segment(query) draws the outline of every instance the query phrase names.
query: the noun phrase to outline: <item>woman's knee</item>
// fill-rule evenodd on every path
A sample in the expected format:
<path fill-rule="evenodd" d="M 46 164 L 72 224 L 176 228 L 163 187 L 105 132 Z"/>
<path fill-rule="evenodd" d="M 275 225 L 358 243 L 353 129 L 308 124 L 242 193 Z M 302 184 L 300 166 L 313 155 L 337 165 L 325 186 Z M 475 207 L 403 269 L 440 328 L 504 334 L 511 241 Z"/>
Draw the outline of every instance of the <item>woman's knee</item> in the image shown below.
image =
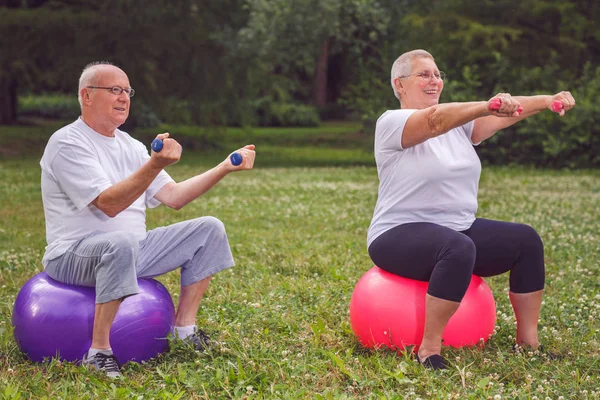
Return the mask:
<path fill-rule="evenodd" d="M 476 250 L 475 245 L 471 239 L 464 235 L 460 234 L 454 236 L 446 243 L 444 248 L 440 252 L 440 259 L 433 271 L 429 282 L 428 293 L 429 295 L 449 301 L 460 302 L 464 295 L 468 287 L 474 269 Z"/>
<path fill-rule="evenodd" d="M 472 272 L 474 266 L 476 255 L 476 247 L 473 241 L 468 236 L 458 233 L 448 240 L 440 251 L 439 258 L 441 260 L 447 260 L 456 264 L 457 268 L 464 268 Z"/>
<path fill-rule="evenodd" d="M 511 271 L 510 280 L 510 287 L 512 292 L 519 293 L 529 293 L 544 289 L 545 276 L 544 249 L 542 239 L 532 226 L 524 225 L 519 225 L 519 234 L 515 235 L 515 239 L 519 241 L 519 255 L 517 261 Z"/>
<path fill-rule="evenodd" d="M 544 249 L 542 240 L 540 236 L 534 228 L 528 225 L 520 224 L 520 230 L 518 236 L 521 246 L 524 251 L 529 251 L 538 254 L 543 254 Z"/>

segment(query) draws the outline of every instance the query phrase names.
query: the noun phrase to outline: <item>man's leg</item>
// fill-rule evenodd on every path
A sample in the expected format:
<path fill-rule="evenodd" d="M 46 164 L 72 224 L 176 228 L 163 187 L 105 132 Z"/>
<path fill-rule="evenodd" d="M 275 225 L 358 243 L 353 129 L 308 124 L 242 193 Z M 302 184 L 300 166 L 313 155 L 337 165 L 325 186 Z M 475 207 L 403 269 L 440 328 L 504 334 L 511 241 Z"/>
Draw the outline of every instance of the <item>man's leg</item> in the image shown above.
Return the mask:
<path fill-rule="evenodd" d="M 130 234 L 122 232 L 92 234 L 77 242 L 63 255 L 49 262 L 45 270 L 51 278 L 64 283 L 92 287 L 96 287 L 96 305 L 91 347 L 84 359 L 84 363 L 93 363 L 97 353 L 106 356 L 100 366 L 110 376 L 119 376 L 118 370 L 113 370 L 116 363 L 111 361 L 112 353 L 109 340 L 110 330 L 121 300 L 131 295 L 138 293 L 137 279 L 135 273 L 135 266 L 139 248 L 138 241 L 131 238 Z M 109 366 L 108 370 L 102 366 Z"/>
<path fill-rule="evenodd" d="M 92 337 L 91 349 L 103 350 L 107 350 L 111 349 L 109 338 L 110 330 L 115 317 L 121 302 L 121 300 L 115 300 L 104 303 L 96 304 L 95 308 L 94 323 Z"/>
<path fill-rule="evenodd" d="M 180 294 L 178 307 L 176 315 L 175 326 L 181 327 L 195 325 L 197 312 L 204 293 L 208 287 L 211 277 L 209 277 L 187 286 L 182 286 Z"/>
<path fill-rule="evenodd" d="M 182 339 L 197 333 L 203 337 L 202 342 L 209 342 L 202 331 L 197 332 L 195 324 L 196 317 L 202 297 L 208 287 L 211 276 L 234 265 L 233 259 L 224 226 L 218 219 L 211 217 L 203 217 L 155 229 L 149 232 L 145 240 L 141 242 L 140 256 L 138 261 L 137 270 L 138 277 L 152 277 L 164 274 L 181 266 L 181 292 L 173 332 Z M 197 347 L 203 347 L 200 342 Z"/>

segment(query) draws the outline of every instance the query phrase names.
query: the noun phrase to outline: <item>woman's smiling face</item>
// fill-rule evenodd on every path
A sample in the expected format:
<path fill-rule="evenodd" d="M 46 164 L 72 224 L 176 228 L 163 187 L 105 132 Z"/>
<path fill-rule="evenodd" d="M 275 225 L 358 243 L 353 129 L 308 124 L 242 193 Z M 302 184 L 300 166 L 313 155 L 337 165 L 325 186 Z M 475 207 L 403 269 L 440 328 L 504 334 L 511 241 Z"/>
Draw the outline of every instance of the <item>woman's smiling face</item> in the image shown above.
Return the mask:
<path fill-rule="evenodd" d="M 412 70 L 410 76 L 403 78 L 398 78 L 402 87 L 400 91 L 401 95 L 401 103 L 403 108 L 414 109 L 423 109 L 438 104 L 440 96 L 444 86 L 444 82 L 440 77 L 440 72 L 434 60 L 424 57 L 418 57 L 412 61 Z"/>

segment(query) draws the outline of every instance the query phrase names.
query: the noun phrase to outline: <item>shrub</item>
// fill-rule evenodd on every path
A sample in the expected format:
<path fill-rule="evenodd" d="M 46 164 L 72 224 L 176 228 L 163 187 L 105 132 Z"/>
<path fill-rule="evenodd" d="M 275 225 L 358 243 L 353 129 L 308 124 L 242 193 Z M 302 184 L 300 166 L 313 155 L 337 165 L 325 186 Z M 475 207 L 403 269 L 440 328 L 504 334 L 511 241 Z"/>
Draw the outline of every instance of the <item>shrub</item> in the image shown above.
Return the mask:
<path fill-rule="evenodd" d="M 318 126 L 320 122 L 319 114 L 316 108 L 312 106 L 302 104 L 274 102 L 270 97 L 263 97 L 249 103 L 256 118 L 255 123 L 259 126 Z"/>
<path fill-rule="evenodd" d="M 76 119 L 80 114 L 80 107 L 76 95 L 52 94 L 39 95 L 31 94 L 19 97 L 18 102 L 18 113 L 20 117 L 40 118 L 49 119 L 59 119 L 63 120 L 72 119 Z"/>
<path fill-rule="evenodd" d="M 158 126 L 161 122 L 150 106 L 141 102 L 137 102 L 131 106 L 129 116 L 126 122 L 120 129 L 128 132 L 136 128 L 153 128 Z"/>
<path fill-rule="evenodd" d="M 188 101 L 171 97 L 166 99 L 160 113 L 161 117 L 160 119 L 164 121 L 172 124 L 176 124 L 191 125 L 195 122 L 192 116 L 191 107 Z"/>

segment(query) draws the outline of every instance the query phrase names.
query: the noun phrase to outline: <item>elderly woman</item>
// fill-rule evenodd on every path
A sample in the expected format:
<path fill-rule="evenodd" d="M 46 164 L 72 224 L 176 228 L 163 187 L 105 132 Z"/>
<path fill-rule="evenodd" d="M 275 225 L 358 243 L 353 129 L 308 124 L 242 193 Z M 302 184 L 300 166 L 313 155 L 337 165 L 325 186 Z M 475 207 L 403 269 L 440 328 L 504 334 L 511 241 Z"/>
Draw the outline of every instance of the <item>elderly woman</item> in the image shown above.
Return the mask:
<path fill-rule="evenodd" d="M 508 94 L 499 94 L 488 101 L 438 104 L 444 85 L 444 73 L 439 70 L 431 54 L 423 50 L 413 50 L 402 55 L 394 62 L 391 72 L 391 84 L 402 109 L 385 111 L 377 121 L 375 139 L 375 155 L 380 183 L 377 203 L 368 233 L 368 249 L 373 262 L 382 269 L 407 278 L 429 282 L 426 298 L 425 331 L 417 355 L 419 361 L 427 368 L 446 369 L 447 363 L 441 356 L 442 335 L 449 319 L 458 308 L 470 282 L 472 274 L 485 277 L 501 274 L 510 271 L 510 299 L 517 321 L 516 344 L 537 349 L 539 345 L 537 329 L 545 278 L 543 244 L 535 230 L 527 225 L 476 218 L 478 183 L 482 166 L 473 146 L 493 136 L 496 132 L 532 115 L 561 104 L 560 116 L 575 106 L 575 101 L 569 92 L 548 95 L 513 97 Z"/>

